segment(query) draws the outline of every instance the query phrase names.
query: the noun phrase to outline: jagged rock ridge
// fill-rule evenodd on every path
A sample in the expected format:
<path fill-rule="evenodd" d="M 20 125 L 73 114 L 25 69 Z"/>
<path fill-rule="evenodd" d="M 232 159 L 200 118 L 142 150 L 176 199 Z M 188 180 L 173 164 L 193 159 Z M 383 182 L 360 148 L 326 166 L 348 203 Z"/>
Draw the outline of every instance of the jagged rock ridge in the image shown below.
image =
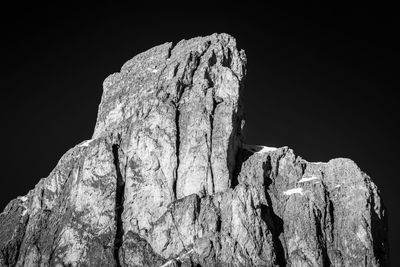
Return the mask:
<path fill-rule="evenodd" d="M 42 179 L 27 195 L 11 201 L 0 216 L 0 266 L 9 266 L 203 266 L 382 266 L 388 264 L 386 213 L 377 189 L 369 177 L 365 174 L 349 159 L 335 159 L 325 163 L 310 163 L 295 155 L 291 149 L 244 145 L 242 141 L 243 111 L 241 99 L 246 69 L 245 51 L 238 51 L 234 38 L 226 34 L 214 34 L 209 36 L 160 45 L 138 55 L 124 64 L 120 71 L 106 78 L 93 137 L 68 151 L 47 178 Z"/>

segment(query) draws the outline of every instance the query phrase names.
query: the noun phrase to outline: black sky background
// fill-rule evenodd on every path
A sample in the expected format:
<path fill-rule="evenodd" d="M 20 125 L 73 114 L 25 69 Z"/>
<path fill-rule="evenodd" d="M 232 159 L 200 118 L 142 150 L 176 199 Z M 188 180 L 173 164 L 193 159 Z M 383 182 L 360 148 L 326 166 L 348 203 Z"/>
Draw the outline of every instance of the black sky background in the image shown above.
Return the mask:
<path fill-rule="evenodd" d="M 400 238 L 398 206 L 400 186 L 397 170 L 399 125 L 397 93 L 399 89 L 398 70 L 398 16 L 392 6 L 355 6 L 319 7 L 314 5 L 282 8 L 258 6 L 250 8 L 241 6 L 237 8 L 217 7 L 203 3 L 186 9 L 176 6 L 137 6 L 133 8 L 125 6 L 61 7 L 24 7 L 2 8 L 1 29 L 2 56 L 1 89 L 1 132 L 3 141 L 1 151 L 0 210 L 17 195 L 24 195 L 42 178 L 47 176 L 65 152 L 78 143 L 91 137 L 102 92 L 102 82 L 110 74 L 119 70 L 123 63 L 137 54 L 159 44 L 219 32 L 226 32 L 235 36 L 240 47 L 246 50 L 248 61 L 248 71 L 245 98 L 247 143 L 274 146 L 290 146 L 297 154 L 310 161 L 325 161 L 337 157 L 351 158 L 368 174 L 379 187 L 389 214 L 389 232 L 393 267 L 400 264 L 396 254 L 399 250 Z"/>

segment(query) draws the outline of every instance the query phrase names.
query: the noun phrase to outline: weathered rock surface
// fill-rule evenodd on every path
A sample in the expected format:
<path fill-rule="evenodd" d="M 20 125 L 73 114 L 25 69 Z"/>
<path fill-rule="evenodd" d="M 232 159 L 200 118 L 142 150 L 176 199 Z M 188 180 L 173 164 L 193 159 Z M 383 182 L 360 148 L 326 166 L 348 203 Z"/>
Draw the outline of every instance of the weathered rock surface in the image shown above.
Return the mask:
<path fill-rule="evenodd" d="M 138 55 L 124 64 L 120 72 L 110 75 L 104 82 L 104 90 L 92 139 L 83 142 L 66 153 L 48 177 L 43 179 L 25 196 L 12 200 L 0 215 L 0 266 L 286 266 L 383 266 L 388 264 L 386 213 L 377 189 L 369 177 L 365 174 L 349 159 L 335 159 L 325 163 L 310 163 L 295 155 L 291 149 L 285 147 L 276 149 L 242 144 L 242 93 L 246 67 L 245 53 L 237 49 L 235 39 L 227 34 L 215 34 L 210 36 L 184 40 L 175 45 L 168 43 L 158 46 Z"/>

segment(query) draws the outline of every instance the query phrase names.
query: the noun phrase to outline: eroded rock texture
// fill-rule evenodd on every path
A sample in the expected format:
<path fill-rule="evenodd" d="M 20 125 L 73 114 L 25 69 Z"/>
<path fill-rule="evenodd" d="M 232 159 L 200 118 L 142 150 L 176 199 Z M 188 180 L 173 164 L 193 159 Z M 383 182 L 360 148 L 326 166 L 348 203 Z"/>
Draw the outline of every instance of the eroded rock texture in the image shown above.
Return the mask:
<path fill-rule="evenodd" d="M 349 159 L 335 159 L 325 163 L 310 163 L 295 155 L 291 149 L 285 147 L 277 149 L 243 144 L 241 133 L 243 123 L 241 95 L 246 68 L 245 52 L 237 50 L 235 39 L 227 34 L 215 34 L 210 36 L 184 40 L 175 45 L 168 43 L 153 48 L 138 55 L 124 64 L 120 72 L 110 75 L 104 82 L 104 90 L 92 139 L 83 142 L 66 153 L 48 177 L 41 180 L 27 195 L 11 201 L 0 216 L 0 266 L 290 266 L 383 266 L 388 264 L 386 214 L 378 190 L 369 178 Z"/>

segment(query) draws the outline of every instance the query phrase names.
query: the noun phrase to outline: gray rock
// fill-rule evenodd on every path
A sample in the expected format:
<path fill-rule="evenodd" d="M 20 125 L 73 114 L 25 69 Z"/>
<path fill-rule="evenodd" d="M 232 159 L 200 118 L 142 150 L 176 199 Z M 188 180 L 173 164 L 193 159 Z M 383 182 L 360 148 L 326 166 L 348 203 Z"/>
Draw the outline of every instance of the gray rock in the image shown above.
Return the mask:
<path fill-rule="evenodd" d="M 249 157 L 242 165 L 238 179 L 239 183 L 255 186 L 259 191 L 265 211 L 265 219 L 272 228 L 274 235 L 274 241 L 280 256 L 280 263 L 296 266 L 384 266 L 388 264 L 387 222 L 385 209 L 382 204 L 378 189 L 368 176 L 360 170 L 354 162 L 348 159 L 333 159 L 326 163 L 316 163 L 308 162 L 295 155 L 291 149 L 285 147 L 274 150 L 260 147 L 245 146 Z"/>
<path fill-rule="evenodd" d="M 246 68 L 245 52 L 237 50 L 235 39 L 227 34 L 214 34 L 209 36 L 160 45 L 138 55 L 124 64 L 120 71 L 106 78 L 93 137 L 68 151 L 47 178 L 42 179 L 27 195 L 12 200 L 0 215 L 0 266 L 7 266 L 303 266 L 384 266 L 388 264 L 388 251 L 386 214 L 378 190 L 369 177 L 349 159 L 335 159 L 325 163 L 313 163 L 303 160 L 286 147 L 277 149 L 243 144 L 242 139 L 243 112 L 241 99 Z"/>

